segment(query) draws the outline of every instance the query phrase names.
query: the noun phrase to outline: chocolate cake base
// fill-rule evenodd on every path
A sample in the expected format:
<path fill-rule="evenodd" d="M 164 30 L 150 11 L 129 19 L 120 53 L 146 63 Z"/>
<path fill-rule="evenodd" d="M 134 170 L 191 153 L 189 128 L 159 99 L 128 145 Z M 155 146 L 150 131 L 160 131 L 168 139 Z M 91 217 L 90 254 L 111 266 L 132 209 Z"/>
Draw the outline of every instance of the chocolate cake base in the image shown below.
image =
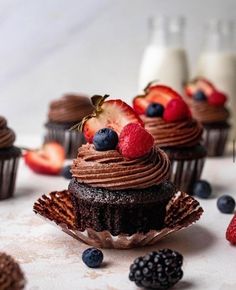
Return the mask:
<path fill-rule="evenodd" d="M 178 189 L 192 195 L 193 186 L 196 181 L 200 179 L 204 164 L 207 153 L 205 147 L 200 144 L 197 145 L 192 147 L 186 148 L 162 148 L 167 154 L 171 162 L 171 173 L 170 180 L 175 184 Z"/>
<path fill-rule="evenodd" d="M 3 200 L 12 197 L 14 193 L 15 185 L 16 178 L 19 160 L 21 155 L 21 150 L 18 148 L 13 146 L 8 148 L 0 150 L 0 200 Z"/>
<path fill-rule="evenodd" d="M 125 234 L 131 235 L 138 232 L 145 233 L 151 230 L 159 230 L 165 227 L 166 205 L 176 192 L 175 186 L 170 182 L 166 182 L 159 185 L 144 189 L 135 190 L 131 189 L 119 191 L 113 191 L 102 188 L 94 188 L 78 182 L 76 179 L 72 179 L 69 185 L 69 191 L 71 195 L 72 202 L 75 212 L 75 220 L 76 226 L 80 231 L 84 231 L 87 227 L 99 232 L 107 229 L 112 235 Z"/>
<path fill-rule="evenodd" d="M 217 123 L 207 124 L 203 124 L 204 130 L 203 134 L 203 138 L 202 145 L 206 147 L 207 151 L 207 155 L 210 157 L 216 157 L 223 156 L 225 149 L 225 145 L 226 145 L 229 133 L 230 125 L 226 122 L 219 122 Z"/>
<path fill-rule="evenodd" d="M 49 122 L 45 124 L 45 126 L 47 130 L 44 140 L 46 142 L 55 141 L 62 145 L 63 146 L 65 150 L 66 158 L 71 159 L 76 158 L 77 156 L 79 146 L 80 148 L 84 143 L 85 145 L 86 141 L 83 134 L 77 130 L 70 131 L 71 127 L 78 123 L 79 122 L 63 123 Z"/>

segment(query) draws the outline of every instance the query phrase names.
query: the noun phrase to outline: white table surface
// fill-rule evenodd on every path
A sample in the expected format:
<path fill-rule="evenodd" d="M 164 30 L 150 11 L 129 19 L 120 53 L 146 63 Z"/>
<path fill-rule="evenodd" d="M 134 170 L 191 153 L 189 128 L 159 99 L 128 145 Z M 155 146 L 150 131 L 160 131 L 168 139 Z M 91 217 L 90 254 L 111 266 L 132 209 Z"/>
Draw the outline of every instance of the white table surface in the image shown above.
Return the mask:
<path fill-rule="evenodd" d="M 129 250 L 104 250 L 104 266 L 97 270 L 86 268 L 81 259 L 81 254 L 88 246 L 79 242 L 51 225 L 46 223 L 32 212 L 33 203 L 43 194 L 55 190 L 65 189 L 69 182 L 61 177 L 52 177 L 37 175 L 32 172 L 21 162 L 18 175 L 15 198 L 0 202 L 0 251 L 5 251 L 15 257 L 21 264 L 27 279 L 27 289 L 34 290 L 38 289 L 77 290 L 133 290 L 138 288 L 128 280 L 129 266 L 136 257 L 145 254 L 150 251 L 168 247 L 182 253 L 184 257 L 184 278 L 172 289 L 213 290 L 236 290 L 236 247 L 231 246 L 225 239 L 225 230 L 232 216 L 221 214 L 216 207 L 216 198 L 222 194 L 230 194 L 236 197 L 236 182 L 235 178 L 236 166 L 231 155 L 222 159 L 208 159 L 204 171 L 204 177 L 213 184 L 214 194 L 210 200 L 200 200 L 201 204 L 205 211 L 200 221 L 189 228 L 168 237 L 152 247 Z M 28 145 L 30 140 L 31 144 L 36 144 L 36 138 L 24 138 L 21 145 Z"/>

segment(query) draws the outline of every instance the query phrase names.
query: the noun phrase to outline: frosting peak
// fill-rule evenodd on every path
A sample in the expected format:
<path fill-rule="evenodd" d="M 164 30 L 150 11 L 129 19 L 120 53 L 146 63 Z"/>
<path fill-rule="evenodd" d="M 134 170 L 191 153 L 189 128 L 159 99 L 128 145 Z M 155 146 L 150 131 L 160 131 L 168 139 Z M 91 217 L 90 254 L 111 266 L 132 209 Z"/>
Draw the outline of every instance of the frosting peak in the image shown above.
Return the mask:
<path fill-rule="evenodd" d="M 201 138 L 202 133 L 203 129 L 201 125 L 195 120 L 190 118 L 186 120 L 179 121 L 173 122 L 165 122 L 162 118 L 158 117 L 151 118 L 144 116 L 142 118 L 145 124 L 145 128 L 153 135 L 155 143 L 160 147 L 189 147 L 198 144 Z"/>
<path fill-rule="evenodd" d="M 48 116 L 49 121 L 51 121 L 60 123 L 69 122 L 67 123 L 73 122 L 77 122 L 81 121 L 84 117 L 92 113 L 94 109 L 94 108 L 90 100 L 87 96 L 81 95 L 71 94 L 67 94 L 57 100 L 52 101 L 50 105 Z"/>
<path fill-rule="evenodd" d="M 12 146 L 15 140 L 15 134 L 12 129 L 8 128 L 7 126 L 7 122 L 5 118 L 4 117 L 0 116 L 0 149 L 7 148 Z"/>
<path fill-rule="evenodd" d="M 72 174 L 78 181 L 89 185 L 93 187 L 100 187 L 107 188 L 111 190 L 135 189 L 146 188 L 168 180 L 170 171 L 170 163 L 168 157 L 162 150 L 157 147 L 153 147 L 149 154 L 133 160 L 126 160 L 117 150 L 101 151 L 96 151 L 93 145 L 89 144 L 85 144 L 79 149 L 78 156 L 73 162 L 72 169 Z"/>

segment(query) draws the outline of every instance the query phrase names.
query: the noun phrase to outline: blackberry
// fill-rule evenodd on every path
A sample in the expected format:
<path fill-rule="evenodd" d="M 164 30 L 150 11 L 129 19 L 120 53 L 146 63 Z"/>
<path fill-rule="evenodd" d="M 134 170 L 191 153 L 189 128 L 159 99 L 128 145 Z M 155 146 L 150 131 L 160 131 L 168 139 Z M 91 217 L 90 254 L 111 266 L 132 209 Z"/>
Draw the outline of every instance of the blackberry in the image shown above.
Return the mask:
<path fill-rule="evenodd" d="M 183 276 L 183 272 L 181 268 L 183 261 L 183 256 L 179 253 L 175 251 L 168 249 L 164 249 L 157 252 L 152 252 L 142 257 L 135 259 L 133 263 L 130 267 L 129 279 L 135 283 L 139 287 L 154 289 L 167 289 L 171 287 L 179 281 Z"/>

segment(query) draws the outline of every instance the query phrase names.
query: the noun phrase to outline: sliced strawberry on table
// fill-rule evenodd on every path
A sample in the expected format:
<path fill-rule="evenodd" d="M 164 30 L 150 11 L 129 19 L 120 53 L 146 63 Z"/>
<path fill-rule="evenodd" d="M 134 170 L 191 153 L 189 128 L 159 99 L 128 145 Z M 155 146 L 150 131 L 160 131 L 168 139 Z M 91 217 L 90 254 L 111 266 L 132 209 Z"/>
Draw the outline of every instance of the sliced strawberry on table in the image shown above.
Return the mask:
<path fill-rule="evenodd" d="M 235 214 L 227 228 L 226 233 L 226 239 L 232 244 L 236 245 L 236 216 Z"/>
<path fill-rule="evenodd" d="M 59 174 L 63 165 L 65 158 L 65 152 L 63 147 L 59 144 L 55 142 L 51 142 L 44 144 L 42 148 L 38 150 L 27 150 L 24 155 L 24 158 L 25 162 L 34 172 L 42 174 L 55 175 Z"/>
<path fill-rule="evenodd" d="M 104 101 L 109 96 L 95 96 L 92 100 L 96 108 L 94 113 L 83 120 L 80 126 L 80 128 L 83 132 L 87 141 L 92 143 L 95 133 L 99 130 L 103 128 L 110 128 L 114 130 L 119 135 L 122 130 L 124 126 L 130 123 L 137 123 L 144 127 L 143 122 L 135 111 L 128 105 L 120 99 Z"/>

